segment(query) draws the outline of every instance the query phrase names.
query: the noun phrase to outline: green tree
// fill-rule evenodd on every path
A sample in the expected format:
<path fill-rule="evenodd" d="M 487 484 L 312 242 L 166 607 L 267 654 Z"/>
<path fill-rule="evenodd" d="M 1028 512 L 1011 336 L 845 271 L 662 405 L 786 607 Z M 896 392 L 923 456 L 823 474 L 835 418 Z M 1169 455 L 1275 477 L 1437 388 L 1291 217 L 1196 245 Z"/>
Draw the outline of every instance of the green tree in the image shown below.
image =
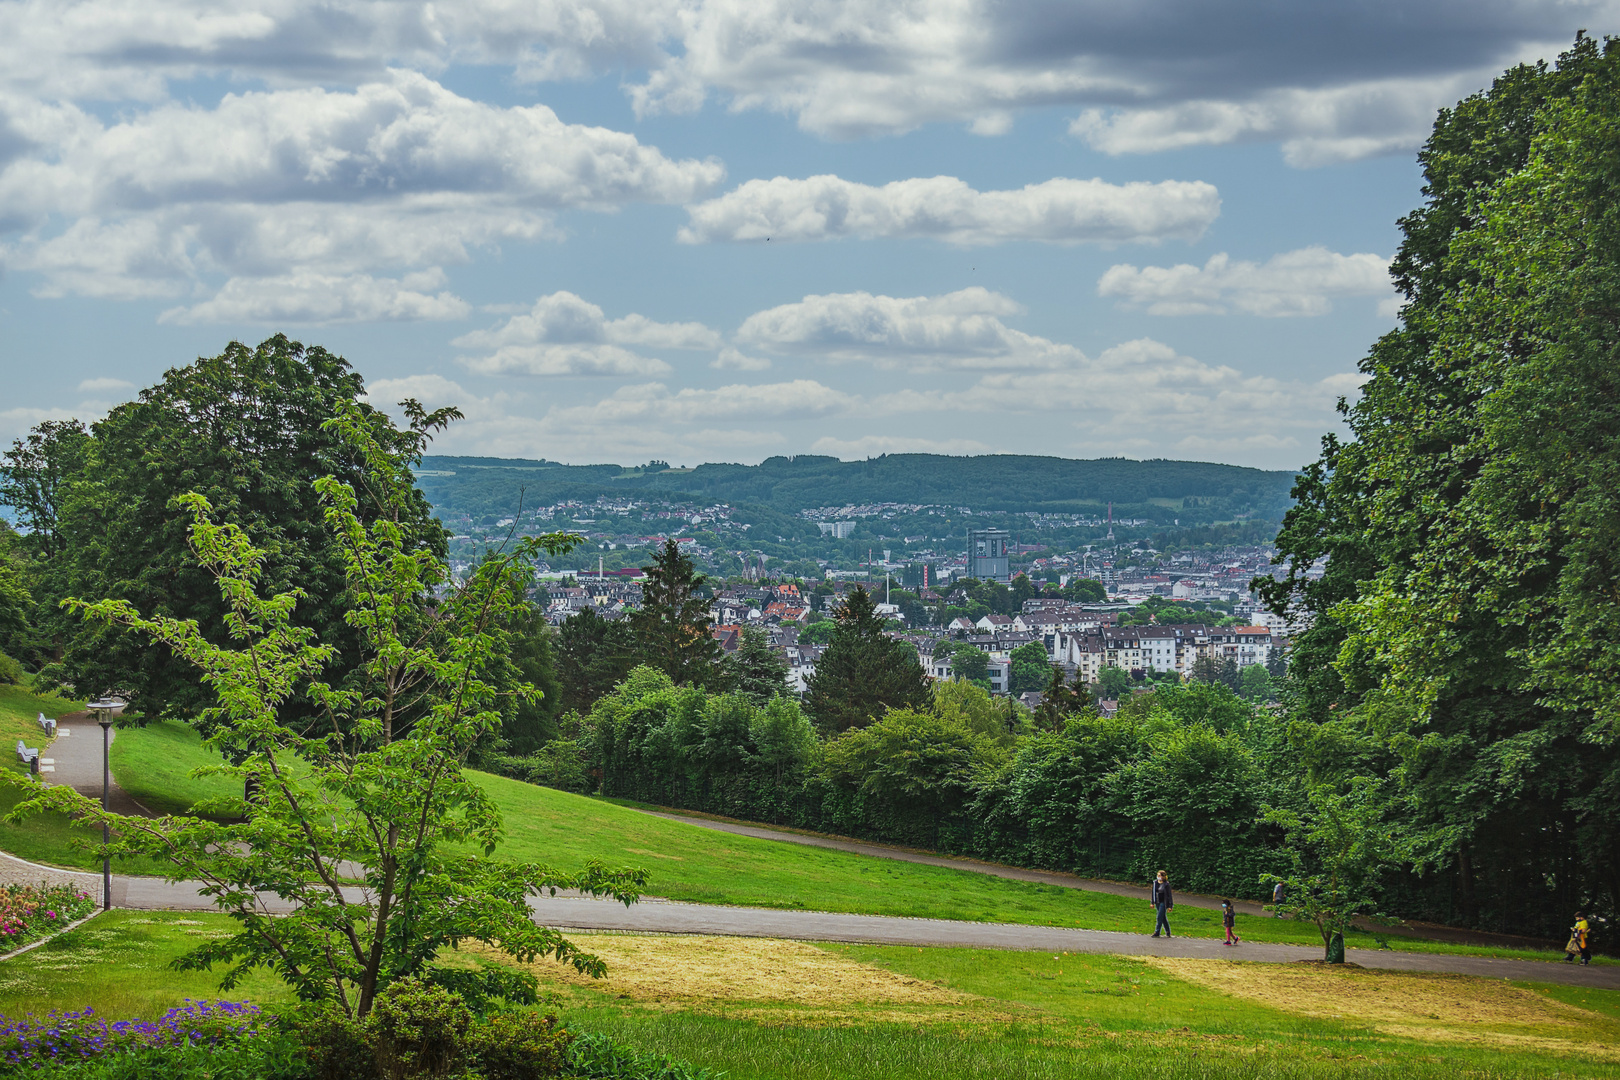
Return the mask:
<path fill-rule="evenodd" d="M 1011 581 L 1011 593 L 1020 611 L 1025 601 L 1035 598 L 1038 594 L 1038 590 L 1025 573 L 1019 573 Z"/>
<path fill-rule="evenodd" d="M 1132 681 L 1128 673 L 1119 667 L 1107 666 L 1100 671 L 1097 683 L 1097 693 L 1104 700 L 1117 700 L 1128 694 Z"/>
<path fill-rule="evenodd" d="M 785 696 L 771 698 L 762 708 L 754 711 L 749 721 L 748 731 L 752 749 L 749 760 L 771 774 L 779 786 L 788 778 L 802 770 L 809 762 L 817 744 L 815 732 L 796 701 Z"/>
<path fill-rule="evenodd" d="M 558 674 L 561 687 L 562 708 L 587 711 L 627 675 L 635 663 L 635 642 L 628 623 L 623 620 L 610 621 L 599 615 L 593 607 L 587 606 L 562 622 L 557 634 L 556 649 Z"/>
<path fill-rule="evenodd" d="M 810 644 L 824 645 L 831 641 L 838 625 L 835 619 L 822 617 L 812 620 L 801 629 L 798 636 L 799 641 Z"/>
<path fill-rule="evenodd" d="M 67 542 L 60 529 L 72 484 L 85 479 L 91 438 L 79 420 L 44 421 L 23 438 L 14 441 L 11 449 L 0 462 L 0 504 L 12 507 L 26 532 L 25 546 L 40 558 L 49 559 L 61 554 Z"/>
<path fill-rule="evenodd" d="M 885 805 L 923 815 L 932 822 L 936 841 L 940 823 L 947 813 L 964 802 L 980 763 L 996 761 L 1002 756 L 963 726 L 928 712 L 905 708 L 893 710 L 864 728 L 848 731 L 825 743 L 824 766 L 833 782 Z"/>
<path fill-rule="evenodd" d="M 1061 591 L 1065 599 L 1077 603 L 1105 603 L 1107 599 L 1106 588 L 1101 581 L 1076 577 L 1072 577 L 1063 587 Z"/>
<path fill-rule="evenodd" d="M 1089 697 L 1066 681 L 1064 670 L 1060 665 L 1052 664 L 1049 668 L 1047 683 L 1043 688 L 1042 699 L 1034 714 L 1035 725 L 1042 731 L 1054 732 L 1061 730 L 1068 719 L 1089 703 Z M 1076 682 L 1081 676 L 1076 671 Z"/>
<path fill-rule="evenodd" d="M 950 667 L 952 678 L 980 687 L 988 692 L 990 688 L 988 655 L 975 645 L 964 643 L 955 646 L 951 654 Z"/>
<path fill-rule="evenodd" d="M 1036 640 L 1015 648 L 1010 655 L 1011 668 L 1010 673 L 1011 693 L 1015 695 L 1043 690 L 1050 679 L 1050 660 L 1044 645 Z"/>
<path fill-rule="evenodd" d="M 66 595 L 119 598 L 152 615 L 195 620 L 205 639 L 219 646 L 230 641 L 229 610 L 210 575 L 196 564 L 188 548 L 188 520 L 172 503 L 189 492 L 202 495 L 222 519 L 234 522 L 265 555 L 262 585 L 272 595 L 298 588 L 307 595 L 294 618 L 339 652 L 327 675 L 336 683 L 365 678 L 360 668 L 358 631 L 346 622 L 344 565 L 340 547 L 324 527 L 315 481 L 330 474 L 362 491 L 372 477 L 325 423 L 352 406 L 382 418 L 363 401 L 363 382 L 344 359 L 277 334 L 253 349 L 234 342 L 220 355 L 166 372 L 161 382 L 108 413 L 83 447 L 75 430 L 56 429 L 53 453 L 84 461 L 80 475 L 57 485 L 56 546 L 42 591 L 50 616 L 41 620 L 41 632 L 61 640 L 66 674 L 81 695 L 119 690 L 147 717 L 192 720 L 217 703 L 214 692 L 180 656 L 139 636 L 119 634 L 69 619 L 56 605 Z M 413 486 L 398 519 L 409 548 L 444 558 L 446 537 L 424 497 Z M 387 425 L 378 428 L 390 450 L 407 451 L 416 434 Z M 364 520 L 378 500 L 367 498 L 358 510 Z M 406 410 L 416 423 L 426 414 L 412 402 Z"/>
<path fill-rule="evenodd" d="M 294 620 L 301 592 L 261 595 L 267 557 L 238 526 L 214 524 L 214 509 L 201 494 L 184 495 L 192 547 L 226 605 L 231 648 L 212 643 L 192 621 L 144 616 L 128 601 L 70 602 L 84 617 L 146 634 L 197 668 L 217 692 L 208 741 L 226 763 L 203 770 L 244 780 L 252 797 L 207 801 L 194 809 L 238 823 L 181 815 L 157 819 L 117 815 L 65 785 L 41 787 L 24 777 L 8 779 L 25 794 L 16 816 L 58 809 L 110 827 L 117 838 L 105 850 L 112 856 L 139 855 L 166 861 L 175 878 L 194 880 L 236 923 L 235 933 L 202 943 L 180 962 L 186 969 L 224 967 L 227 989 L 256 967 L 275 971 L 303 999 L 331 1002 L 351 1017 L 365 1018 L 390 982 L 426 974 L 440 949 L 464 939 L 481 941 L 523 960 L 550 954 L 599 975 L 604 965 L 531 918 L 525 897 L 545 887 L 575 887 L 633 902 L 645 875 L 591 864 L 575 875 L 487 857 L 500 838 L 500 816 L 486 794 L 461 772 L 467 755 L 499 727 L 501 687 L 491 679 L 511 645 L 506 632 L 535 554 L 563 552 L 574 538 L 556 534 L 522 541 L 509 556 L 485 560 L 463 586 L 451 589 L 447 565 L 413 539 L 414 492 L 409 468 L 444 415 L 422 416 L 405 445 L 385 419 L 351 404 L 326 424 L 329 435 L 365 463 L 359 489 L 331 475 L 316 481 L 325 523 L 343 568 L 344 615 L 360 640 L 364 687 L 335 687 L 321 678 L 339 651 Z M 260 889 L 291 903 L 291 913 L 271 917 L 259 902 Z M 438 590 L 445 590 L 426 626 L 415 615 Z M 310 709 L 289 724 L 283 713 L 299 699 Z M 356 868 L 364 882 L 363 894 L 344 885 Z M 483 857 L 452 853 L 461 845 L 483 849 Z"/>
<path fill-rule="evenodd" d="M 888 708 L 925 708 L 929 699 L 928 680 L 913 648 L 884 634 L 882 621 L 864 587 L 855 586 L 837 612 L 837 628 L 809 680 L 804 702 L 806 711 L 821 731 L 834 733 L 865 725 Z"/>
<path fill-rule="evenodd" d="M 672 538 L 657 550 L 642 582 L 642 603 L 629 619 L 641 661 L 666 673 L 677 686 L 707 686 L 719 684 L 722 651 L 711 631 L 707 600 L 699 593 L 706 579 L 698 573 L 691 558 L 682 552 Z"/>
<path fill-rule="evenodd" d="M 1344 408 L 1351 439 L 1325 439 L 1322 458 L 1301 474 L 1277 544 L 1289 575 L 1256 584 L 1275 611 L 1304 609 L 1314 617 L 1289 651 L 1289 680 L 1311 765 L 1323 778 L 1381 775 L 1400 782 L 1380 789 L 1403 801 L 1402 818 L 1423 831 L 1422 858 L 1464 922 L 1486 920 L 1479 894 L 1490 893 L 1491 923 L 1549 935 L 1562 928 L 1552 913 L 1580 907 L 1620 913 L 1620 637 L 1620 524 L 1613 478 L 1620 469 L 1620 330 L 1610 314 L 1620 297 L 1620 175 L 1613 151 L 1620 114 L 1620 43 L 1582 38 L 1553 65 L 1522 65 L 1440 116 L 1422 152 L 1425 203 L 1407 217 L 1391 273 L 1405 300 L 1399 327 L 1379 340 L 1364 361 L 1360 399 Z M 1325 573 L 1306 575 L 1325 556 Z"/>
<path fill-rule="evenodd" d="M 789 693 L 787 661 L 783 655 L 769 645 L 765 631 L 755 628 L 746 628 L 736 651 L 724 658 L 725 682 L 731 689 L 756 705 L 763 705 L 775 697 Z"/>
<path fill-rule="evenodd" d="M 1240 692 L 1243 697 L 1256 701 L 1269 702 L 1276 700 L 1276 695 L 1272 678 L 1264 665 L 1254 664 L 1242 669 L 1240 681 Z"/>
<path fill-rule="evenodd" d="M 500 733 L 510 752 L 517 755 L 531 755 L 558 736 L 557 718 L 562 706 L 562 685 L 557 673 L 553 634 L 539 609 L 529 602 L 515 604 L 510 631 L 511 646 L 509 656 L 516 682 L 533 687 L 533 693 L 514 696 L 510 714 L 504 722 Z"/>

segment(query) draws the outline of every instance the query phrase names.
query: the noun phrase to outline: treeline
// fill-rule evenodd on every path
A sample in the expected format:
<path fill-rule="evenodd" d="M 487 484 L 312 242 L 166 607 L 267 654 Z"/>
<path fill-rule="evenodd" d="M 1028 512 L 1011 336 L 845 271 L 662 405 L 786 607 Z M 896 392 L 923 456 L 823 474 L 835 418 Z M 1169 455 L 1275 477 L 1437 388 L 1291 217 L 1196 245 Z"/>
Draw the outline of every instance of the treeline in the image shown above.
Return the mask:
<path fill-rule="evenodd" d="M 566 499 L 592 500 L 600 495 L 749 504 L 791 516 L 806 508 L 882 502 L 969 506 L 977 510 L 1009 512 L 1095 513 L 1113 502 L 1117 516 L 1154 517 L 1178 516 L 1190 521 L 1214 521 L 1247 511 L 1273 521 L 1288 507 L 1292 475 L 1214 463 L 1114 458 L 1089 460 L 1013 455 L 966 457 L 900 453 L 851 463 L 817 454 L 770 458 L 758 465 L 706 464 L 687 470 L 622 469 L 611 465 L 567 466 L 542 461 L 427 457 L 421 482 L 436 505 L 476 515 L 496 512 L 511 513 L 520 487 L 531 506 Z"/>
<path fill-rule="evenodd" d="M 1292 806 L 1298 799 L 1298 760 L 1288 747 L 1284 722 L 1218 684 L 1167 685 L 1130 699 L 1109 719 L 1083 707 L 1054 723 L 1025 712 L 965 681 L 938 682 L 919 704 L 886 710 L 876 721 L 824 735 L 797 702 L 783 695 L 765 701 L 678 685 L 661 671 L 640 666 L 585 713 L 565 716 L 561 735 L 530 756 L 495 756 L 488 763 L 509 775 L 559 788 L 938 850 L 1018 865 L 1142 881 L 1165 867 L 1184 888 L 1249 897 L 1268 895 L 1260 875 L 1288 869 L 1281 830 L 1260 821 L 1262 806 Z"/>

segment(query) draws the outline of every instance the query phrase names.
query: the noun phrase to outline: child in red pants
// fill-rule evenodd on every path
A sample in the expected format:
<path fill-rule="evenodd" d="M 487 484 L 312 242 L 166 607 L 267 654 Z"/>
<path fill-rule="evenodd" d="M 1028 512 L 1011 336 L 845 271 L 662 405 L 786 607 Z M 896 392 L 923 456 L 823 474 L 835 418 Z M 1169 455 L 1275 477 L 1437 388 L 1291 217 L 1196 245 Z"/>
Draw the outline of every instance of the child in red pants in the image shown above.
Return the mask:
<path fill-rule="evenodd" d="M 1224 944 L 1229 946 L 1239 944 L 1241 940 L 1235 932 L 1235 909 L 1230 899 L 1224 899 L 1222 903 L 1222 911 L 1226 937 Z"/>

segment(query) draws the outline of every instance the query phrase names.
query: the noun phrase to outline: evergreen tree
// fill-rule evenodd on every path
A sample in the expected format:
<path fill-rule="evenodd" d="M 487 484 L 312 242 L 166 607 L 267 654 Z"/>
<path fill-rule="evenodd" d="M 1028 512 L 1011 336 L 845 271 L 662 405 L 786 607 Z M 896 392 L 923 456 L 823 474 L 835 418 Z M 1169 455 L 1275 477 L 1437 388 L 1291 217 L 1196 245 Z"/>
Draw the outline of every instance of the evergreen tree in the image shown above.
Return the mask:
<path fill-rule="evenodd" d="M 1040 702 L 1034 713 L 1035 724 L 1042 730 L 1053 732 L 1061 731 L 1068 718 L 1078 712 L 1081 706 L 1088 703 L 1089 697 L 1066 681 L 1063 666 L 1052 663 L 1049 670 L 1049 677 Z M 1076 682 L 1081 677 L 1077 671 Z"/>
<path fill-rule="evenodd" d="M 928 679 L 912 647 L 887 637 L 871 597 L 862 586 L 854 587 L 837 613 L 838 626 L 810 678 L 805 701 L 806 710 L 821 731 L 835 733 L 866 725 L 889 708 L 925 709 L 929 701 Z"/>
<path fill-rule="evenodd" d="M 584 713 L 628 674 L 635 663 L 635 640 L 626 621 L 610 621 L 599 615 L 593 607 L 587 607 L 564 620 L 559 630 L 556 643 L 557 667 L 561 688 L 561 707 Z"/>
<path fill-rule="evenodd" d="M 641 662 L 664 672 L 678 686 L 713 686 L 720 682 L 722 651 L 711 631 L 707 600 L 699 593 L 706 579 L 696 571 L 692 558 L 682 553 L 673 539 L 667 539 L 650 566 L 644 567 L 641 605 L 629 621 Z"/>
<path fill-rule="evenodd" d="M 789 693 L 787 663 L 785 657 L 769 645 L 765 632 L 754 627 L 743 630 L 742 640 L 737 650 L 724 660 L 726 682 L 733 692 L 743 696 L 756 705 L 764 705 L 773 698 Z"/>

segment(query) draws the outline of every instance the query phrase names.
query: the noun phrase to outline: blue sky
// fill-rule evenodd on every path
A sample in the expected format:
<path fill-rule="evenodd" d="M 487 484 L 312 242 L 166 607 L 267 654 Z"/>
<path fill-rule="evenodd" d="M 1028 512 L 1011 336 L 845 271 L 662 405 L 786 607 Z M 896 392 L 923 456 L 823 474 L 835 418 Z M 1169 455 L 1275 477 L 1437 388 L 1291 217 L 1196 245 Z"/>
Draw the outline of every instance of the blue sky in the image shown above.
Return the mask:
<path fill-rule="evenodd" d="M 1385 268 L 1421 183 L 1414 156 L 1438 109 L 1484 87 L 1508 64 L 1554 57 L 1582 27 L 1597 35 L 1620 26 L 1615 2 L 1472 0 L 1322 4 L 985 0 L 482 0 L 478 2 L 0 0 L 0 441 L 50 417 L 94 418 L 179 363 L 279 331 L 348 356 L 383 405 L 407 395 L 466 411 L 439 450 L 581 462 L 748 461 L 782 453 L 999 452 L 1189 458 L 1289 469 L 1313 458 L 1338 396 L 1356 393 L 1356 361 L 1397 316 Z"/>

